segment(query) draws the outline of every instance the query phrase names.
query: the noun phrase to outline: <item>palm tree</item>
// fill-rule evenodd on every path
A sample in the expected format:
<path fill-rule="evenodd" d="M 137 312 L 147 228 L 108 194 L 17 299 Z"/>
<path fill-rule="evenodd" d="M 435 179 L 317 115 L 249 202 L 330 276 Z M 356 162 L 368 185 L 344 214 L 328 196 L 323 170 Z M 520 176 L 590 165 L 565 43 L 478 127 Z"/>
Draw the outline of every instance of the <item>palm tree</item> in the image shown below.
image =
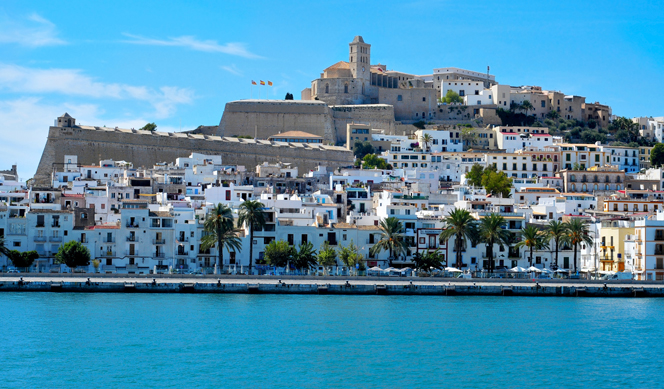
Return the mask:
<path fill-rule="evenodd" d="M 529 111 L 535 109 L 529 100 L 525 100 L 520 104 L 520 108 L 525 111 L 526 116 L 528 116 Z"/>
<path fill-rule="evenodd" d="M 420 139 L 424 146 L 423 150 L 428 151 L 429 149 L 429 145 L 432 143 L 433 139 L 432 135 L 428 134 L 424 134 Z"/>
<path fill-rule="evenodd" d="M 533 225 L 529 225 L 521 230 L 521 240 L 514 246 L 518 248 L 523 247 L 527 247 L 529 250 L 529 260 L 530 266 L 533 266 L 533 251 L 536 249 L 541 249 L 547 247 L 547 245 L 544 239 L 544 234 L 537 227 Z"/>
<path fill-rule="evenodd" d="M 239 207 L 238 224 L 242 225 L 246 223 L 249 230 L 250 244 L 249 255 L 250 259 L 249 268 L 249 274 L 252 275 L 253 261 L 253 238 L 254 228 L 263 228 L 266 223 L 266 215 L 263 210 L 265 205 L 256 200 L 246 200 Z"/>
<path fill-rule="evenodd" d="M 439 236 L 440 243 L 448 241 L 451 237 L 455 237 L 456 266 L 458 268 L 463 267 L 462 253 L 465 248 L 466 239 L 470 239 L 472 241 L 476 241 L 477 232 L 476 221 L 472 216 L 469 211 L 461 209 L 454 209 L 445 219 L 445 226 Z"/>
<path fill-rule="evenodd" d="M 0 238 L 0 254 L 7 256 L 9 256 L 8 255 L 10 251 L 5 245 L 5 242 L 3 238 L 1 236 Z"/>
<path fill-rule="evenodd" d="M 385 250 L 389 251 L 389 263 L 391 267 L 394 256 L 398 256 L 406 251 L 406 245 L 405 238 L 403 234 L 404 230 L 400 221 L 394 217 L 389 217 L 380 221 L 379 227 L 381 231 L 381 237 L 370 250 L 371 254 L 375 255 Z"/>
<path fill-rule="evenodd" d="M 206 234 L 201 240 L 201 248 L 206 250 L 216 245 L 218 252 L 218 259 L 217 266 L 223 267 L 223 248 L 241 251 L 241 242 L 238 236 L 239 229 L 236 229 L 234 225 L 234 218 L 231 209 L 226 205 L 219 203 L 215 208 L 211 210 L 204 223 L 204 230 Z"/>
<path fill-rule="evenodd" d="M 489 261 L 488 268 L 489 272 L 492 273 L 495 267 L 494 264 L 494 257 L 493 250 L 494 244 L 507 245 L 510 240 L 510 232 L 505 229 L 506 221 L 500 214 L 492 213 L 480 220 L 478 234 L 479 241 L 486 243 L 486 255 Z"/>
<path fill-rule="evenodd" d="M 568 242 L 573 245 L 574 251 L 574 268 L 575 274 L 577 271 L 577 257 L 578 245 L 581 243 L 585 243 L 589 244 L 594 243 L 592 239 L 589 235 L 589 231 L 587 226 L 581 219 L 577 218 L 573 218 L 568 222 L 566 224 L 567 234 L 568 238 Z"/>
<path fill-rule="evenodd" d="M 555 245 L 555 249 L 554 270 L 558 268 L 558 264 L 559 244 L 565 241 L 567 237 L 567 225 L 560 221 L 555 220 L 551 220 L 548 224 L 546 231 L 547 236 L 554 241 Z"/>

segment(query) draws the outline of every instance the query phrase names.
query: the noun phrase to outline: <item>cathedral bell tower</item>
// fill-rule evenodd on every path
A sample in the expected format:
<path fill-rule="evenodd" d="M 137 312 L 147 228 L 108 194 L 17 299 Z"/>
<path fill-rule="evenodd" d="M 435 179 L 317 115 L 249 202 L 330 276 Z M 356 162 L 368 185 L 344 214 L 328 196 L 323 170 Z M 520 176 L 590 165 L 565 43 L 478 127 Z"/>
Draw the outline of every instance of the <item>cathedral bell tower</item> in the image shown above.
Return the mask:
<path fill-rule="evenodd" d="M 356 36 L 349 45 L 349 61 L 351 73 L 354 78 L 360 79 L 365 81 L 368 83 L 370 80 L 370 49 L 371 45 L 365 43 L 361 36 Z"/>

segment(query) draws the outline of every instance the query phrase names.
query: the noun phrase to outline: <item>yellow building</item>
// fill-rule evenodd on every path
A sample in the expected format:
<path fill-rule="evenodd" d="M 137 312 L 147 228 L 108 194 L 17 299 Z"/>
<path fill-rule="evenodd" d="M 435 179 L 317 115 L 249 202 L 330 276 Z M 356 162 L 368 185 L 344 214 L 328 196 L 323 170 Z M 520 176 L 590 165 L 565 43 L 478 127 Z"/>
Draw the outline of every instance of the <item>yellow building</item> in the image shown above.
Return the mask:
<path fill-rule="evenodd" d="M 634 235 L 634 221 L 622 219 L 603 220 L 600 232 L 601 245 L 600 243 L 600 252 L 597 253 L 599 257 L 600 263 L 599 270 L 619 272 L 624 271 L 625 267 L 625 249 L 624 245 L 627 235 Z"/>

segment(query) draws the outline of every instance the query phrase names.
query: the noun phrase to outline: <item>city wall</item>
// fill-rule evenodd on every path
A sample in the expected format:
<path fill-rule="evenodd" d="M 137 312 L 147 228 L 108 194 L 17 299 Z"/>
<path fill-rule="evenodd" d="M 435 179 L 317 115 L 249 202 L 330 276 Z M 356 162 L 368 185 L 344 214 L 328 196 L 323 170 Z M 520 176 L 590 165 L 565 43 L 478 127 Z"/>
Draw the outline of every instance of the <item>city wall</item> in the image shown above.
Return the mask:
<path fill-rule="evenodd" d="M 300 172 L 305 172 L 315 168 L 320 164 L 333 168 L 350 165 L 353 161 L 353 154 L 342 147 L 326 146 L 315 144 L 294 144 L 248 139 L 241 139 L 198 134 L 150 132 L 146 131 L 81 126 L 79 127 L 50 127 L 47 141 L 35 177 L 36 184 L 49 184 L 53 167 L 63 163 L 65 155 L 78 155 L 78 163 L 86 165 L 98 164 L 101 159 L 125 160 L 132 163 L 136 167 L 149 167 L 158 162 L 174 162 L 176 158 L 189 156 L 193 152 L 217 155 L 221 155 L 224 164 L 235 165 L 244 165 L 249 170 L 253 170 L 255 166 L 264 162 L 289 162 L 298 167 Z"/>
<path fill-rule="evenodd" d="M 328 106 L 322 101 L 268 100 L 241 100 L 227 103 L 220 123 L 217 135 L 226 136 L 248 135 L 257 139 L 266 139 L 270 136 L 283 132 L 292 131 L 302 131 L 323 137 L 326 141 L 335 143 L 336 139 L 331 112 Z"/>

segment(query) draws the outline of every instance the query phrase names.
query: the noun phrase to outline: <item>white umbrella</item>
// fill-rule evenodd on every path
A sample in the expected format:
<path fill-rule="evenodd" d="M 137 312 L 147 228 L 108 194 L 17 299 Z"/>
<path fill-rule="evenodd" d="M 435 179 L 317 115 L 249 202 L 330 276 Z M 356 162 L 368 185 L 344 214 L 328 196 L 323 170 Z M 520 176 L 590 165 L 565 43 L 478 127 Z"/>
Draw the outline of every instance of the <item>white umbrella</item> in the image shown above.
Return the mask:
<path fill-rule="evenodd" d="M 374 267 L 373 267 L 367 270 L 372 271 L 383 271 L 383 269 L 379 268 L 381 267 L 376 266 Z"/>
<path fill-rule="evenodd" d="M 541 269 L 537 268 L 533 266 L 532 266 L 525 270 L 528 272 L 537 272 L 537 273 L 541 272 Z"/>
<path fill-rule="evenodd" d="M 400 270 L 393 267 L 389 267 L 387 268 L 382 271 L 389 272 L 393 271 L 395 272 L 399 272 Z"/>
<path fill-rule="evenodd" d="M 545 268 L 541 269 L 540 269 L 542 273 L 551 273 L 553 272 L 549 269 Z"/>
<path fill-rule="evenodd" d="M 567 269 L 559 269 L 554 272 L 556 273 L 567 273 L 570 271 Z"/>
<path fill-rule="evenodd" d="M 526 272 L 526 269 L 525 269 L 521 267 L 518 266 L 508 270 L 510 272 Z"/>
<path fill-rule="evenodd" d="M 446 267 L 445 270 L 447 272 L 463 272 L 463 271 L 453 267 Z"/>

